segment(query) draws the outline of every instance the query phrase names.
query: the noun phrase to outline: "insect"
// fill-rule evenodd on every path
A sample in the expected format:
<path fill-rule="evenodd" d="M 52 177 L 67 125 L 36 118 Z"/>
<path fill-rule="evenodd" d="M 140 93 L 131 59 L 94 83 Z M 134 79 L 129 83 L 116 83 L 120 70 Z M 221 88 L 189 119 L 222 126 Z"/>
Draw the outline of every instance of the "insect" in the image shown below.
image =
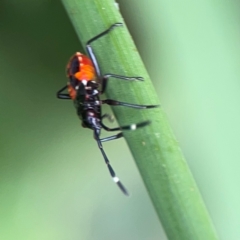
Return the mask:
<path fill-rule="evenodd" d="M 103 148 L 102 143 L 123 137 L 123 133 L 121 132 L 115 135 L 103 138 L 100 138 L 101 129 L 109 131 L 135 130 L 138 128 L 146 126 L 151 123 L 150 121 L 146 121 L 131 125 L 114 128 L 110 128 L 103 124 L 103 119 L 106 118 L 111 121 L 111 116 L 107 114 L 102 115 L 101 108 L 101 104 L 107 104 L 113 106 L 122 106 L 140 109 L 156 108 L 160 105 L 140 105 L 128 103 L 110 99 L 101 100 L 99 95 L 105 92 L 109 78 L 113 78 L 132 81 L 132 80 L 143 81 L 143 77 L 128 77 L 109 73 L 104 75 L 101 74 L 98 62 L 91 46 L 91 43 L 106 35 L 117 27 L 122 26 L 122 23 L 115 23 L 106 30 L 87 41 L 86 46 L 87 56 L 79 52 L 75 53 L 71 58 L 67 66 L 67 75 L 69 79 L 68 84 L 62 88 L 57 93 L 57 97 L 60 99 L 72 99 L 74 103 L 78 115 L 82 122 L 83 127 L 93 130 L 93 135 L 102 154 L 111 176 L 113 180 L 125 195 L 128 195 L 128 192 L 115 173 Z M 68 89 L 68 94 L 63 92 Z"/>

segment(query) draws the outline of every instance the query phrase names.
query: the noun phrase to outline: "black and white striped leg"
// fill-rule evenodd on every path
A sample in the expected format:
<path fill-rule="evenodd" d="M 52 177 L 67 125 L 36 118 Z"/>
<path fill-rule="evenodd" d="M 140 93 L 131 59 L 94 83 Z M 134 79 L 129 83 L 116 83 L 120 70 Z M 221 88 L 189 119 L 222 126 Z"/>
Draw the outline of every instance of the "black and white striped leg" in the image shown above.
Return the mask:
<path fill-rule="evenodd" d="M 98 144 L 98 146 L 104 158 L 105 162 L 106 163 L 109 170 L 111 176 L 113 180 L 118 186 L 125 195 L 127 196 L 129 195 L 128 192 L 124 186 L 121 182 L 119 178 L 116 175 L 112 167 L 111 166 L 109 161 L 103 149 L 103 147 L 101 143 L 101 141 L 99 137 L 100 133 L 100 130 L 98 129 L 94 129 L 94 136 Z"/>
<path fill-rule="evenodd" d="M 150 121 L 145 121 L 143 122 L 124 126 L 115 128 L 110 128 L 105 125 L 101 122 L 100 123 L 103 129 L 107 131 L 113 131 L 130 130 L 135 130 L 139 128 L 144 127 L 150 124 L 152 122 Z M 104 142 L 113 140 L 118 139 L 122 137 L 123 137 L 123 133 L 121 131 L 120 133 L 115 135 L 100 139 L 101 142 Z M 105 118 L 112 122 L 113 121 L 113 117 L 112 116 L 108 114 L 104 114 L 102 117 L 102 119 Z"/>
<path fill-rule="evenodd" d="M 102 78 L 101 83 L 102 87 L 101 91 L 102 95 L 105 91 L 107 86 L 108 79 L 111 77 L 124 80 L 132 81 L 136 80 L 141 81 L 145 80 L 141 77 L 129 77 L 113 74 L 105 74 Z"/>
<path fill-rule="evenodd" d="M 62 92 L 66 90 L 68 86 L 67 85 L 65 86 L 58 91 L 57 94 L 57 98 L 62 99 L 70 99 L 72 98 L 68 95 L 70 94 L 62 93 Z"/>
<path fill-rule="evenodd" d="M 100 123 L 103 129 L 105 129 L 107 131 L 114 131 L 129 130 L 136 130 L 138 128 L 144 127 L 150 124 L 152 122 L 148 120 L 140 123 L 128 125 L 115 128 L 110 128 L 104 125 L 102 122 Z"/>
<path fill-rule="evenodd" d="M 94 37 L 87 41 L 86 45 L 86 49 L 89 56 L 93 63 L 98 79 L 101 79 L 101 75 L 98 63 L 96 57 L 90 44 L 103 36 L 107 34 L 111 31 L 116 27 L 123 26 L 123 24 L 121 23 L 116 23 L 112 25 L 106 30 Z"/>
<path fill-rule="evenodd" d="M 160 106 L 161 105 L 142 105 L 134 104 L 123 102 L 122 102 L 115 100 L 110 99 L 107 99 L 99 101 L 102 103 L 100 104 L 107 104 L 113 106 L 123 106 L 139 109 L 143 109 L 156 108 Z"/>

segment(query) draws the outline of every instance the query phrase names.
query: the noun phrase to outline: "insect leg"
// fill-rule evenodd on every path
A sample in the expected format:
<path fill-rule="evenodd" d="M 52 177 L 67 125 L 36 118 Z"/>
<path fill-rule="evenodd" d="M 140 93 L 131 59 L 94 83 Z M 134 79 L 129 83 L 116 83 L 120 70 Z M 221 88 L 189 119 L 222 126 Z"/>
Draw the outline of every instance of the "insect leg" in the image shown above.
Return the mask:
<path fill-rule="evenodd" d="M 144 127 L 150 124 L 152 122 L 148 120 L 149 121 L 146 121 L 135 124 L 128 125 L 115 128 L 110 128 L 104 125 L 102 122 L 100 123 L 103 129 L 105 129 L 107 131 L 114 131 L 129 130 L 136 130 L 138 128 Z"/>
<path fill-rule="evenodd" d="M 94 136 L 98 144 L 98 146 L 104 158 L 105 162 L 106 163 L 109 170 L 111 176 L 113 180 L 118 186 L 124 194 L 128 196 L 129 195 L 126 189 L 122 183 L 121 183 L 119 178 L 116 175 L 103 149 L 103 147 L 101 141 L 99 137 L 100 131 L 98 129 L 94 129 Z"/>
<path fill-rule="evenodd" d="M 128 125 L 115 128 L 110 128 L 103 124 L 102 122 L 100 123 L 103 129 L 107 131 L 113 131 L 130 130 L 135 130 L 139 128 L 144 127 L 150 124 L 152 122 L 150 121 L 145 121 L 140 123 Z M 104 142 L 113 140 L 118 139 L 122 137 L 123 137 L 123 133 L 121 131 L 120 133 L 115 135 L 100 139 L 101 142 Z M 103 117 L 106 117 L 104 116 L 108 114 L 104 114 Z"/>
<path fill-rule="evenodd" d="M 118 139 L 122 137 L 123 137 L 123 133 L 122 132 L 120 133 L 115 135 L 100 139 L 101 142 L 105 142 L 113 140 Z"/>
<path fill-rule="evenodd" d="M 57 94 L 57 98 L 62 99 L 71 99 L 69 95 L 70 94 L 62 93 L 62 92 L 67 89 L 68 86 L 67 85 L 65 86 L 58 91 Z"/>
<path fill-rule="evenodd" d="M 131 81 L 136 80 L 141 81 L 145 80 L 141 77 L 129 77 L 113 74 L 106 74 L 102 77 L 101 81 L 102 89 L 101 88 L 101 93 L 104 93 L 107 85 L 108 79 L 111 77 L 120 79 L 125 80 L 129 80 Z"/>
<path fill-rule="evenodd" d="M 141 109 L 156 108 L 160 106 L 161 105 L 142 105 L 127 103 L 114 100 L 110 99 L 104 99 L 106 100 L 101 100 L 101 104 L 107 104 L 113 106 L 124 106 L 134 108 Z"/>
<path fill-rule="evenodd" d="M 93 63 L 96 73 L 97 77 L 100 79 L 101 79 L 101 75 L 100 70 L 96 57 L 90 44 L 103 36 L 107 34 L 116 27 L 124 25 L 121 23 L 114 23 L 116 24 L 111 25 L 108 29 L 99 34 L 87 41 L 86 45 L 86 49 L 89 56 Z"/>

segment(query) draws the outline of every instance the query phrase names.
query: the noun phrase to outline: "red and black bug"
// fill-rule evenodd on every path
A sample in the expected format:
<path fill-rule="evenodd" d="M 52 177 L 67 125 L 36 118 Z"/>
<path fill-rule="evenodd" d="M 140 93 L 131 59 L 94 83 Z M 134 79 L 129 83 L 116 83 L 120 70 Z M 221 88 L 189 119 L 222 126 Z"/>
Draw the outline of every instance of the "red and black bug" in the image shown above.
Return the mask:
<path fill-rule="evenodd" d="M 129 195 L 126 189 L 122 184 L 112 168 L 103 148 L 102 142 L 113 140 L 123 137 L 123 133 L 121 132 L 112 136 L 104 138 L 100 138 L 101 129 L 108 131 L 112 131 L 133 130 L 150 124 L 150 121 L 146 121 L 136 124 L 114 128 L 110 128 L 104 125 L 102 121 L 105 118 L 111 119 L 109 115 L 101 113 L 101 104 L 107 104 L 113 106 L 123 106 L 140 109 L 155 108 L 160 105 L 139 105 L 122 102 L 110 99 L 100 100 L 99 95 L 104 93 L 107 86 L 108 79 L 112 77 L 123 80 L 136 80 L 143 81 L 143 77 L 129 77 L 113 74 L 109 74 L 101 75 L 98 63 L 95 55 L 91 46 L 91 43 L 107 34 L 116 27 L 124 25 L 121 23 L 114 23 L 111 27 L 89 40 L 86 45 L 86 50 L 88 54 L 88 57 L 78 52 L 72 56 L 67 66 L 67 75 L 69 79 L 69 83 L 57 92 L 57 97 L 60 99 L 72 99 L 76 108 L 78 116 L 82 121 L 82 126 L 93 130 L 94 137 L 103 156 L 113 180 L 119 187 L 125 195 Z M 63 93 L 67 89 L 69 93 Z"/>

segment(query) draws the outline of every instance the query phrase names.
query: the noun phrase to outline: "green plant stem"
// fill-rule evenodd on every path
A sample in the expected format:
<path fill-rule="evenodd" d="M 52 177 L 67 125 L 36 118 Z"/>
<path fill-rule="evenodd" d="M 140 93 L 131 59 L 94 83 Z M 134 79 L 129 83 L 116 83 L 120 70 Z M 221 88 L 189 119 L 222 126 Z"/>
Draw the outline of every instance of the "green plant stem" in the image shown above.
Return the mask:
<path fill-rule="evenodd" d="M 182 154 L 177 142 L 174 137 L 162 108 L 143 110 L 137 110 L 121 107 L 114 107 L 113 111 L 120 125 L 125 125 L 131 123 L 136 123 L 147 120 L 152 120 L 152 124 L 146 127 L 133 132 L 124 132 L 124 136 L 133 155 L 147 189 L 159 217 L 163 225 L 168 238 L 172 240 L 210 240 L 217 239 L 215 232 L 208 214 L 196 185 Z M 110 79 L 107 90 L 107 97 L 125 102 L 141 104 L 158 104 L 159 101 L 139 55 L 125 25 L 115 29 L 110 33 L 92 44 L 93 49 L 96 54 L 102 73 L 113 73 L 128 76 L 142 76 L 146 80 L 143 82 L 131 82 L 114 79 Z M 116 3 L 111 0 L 62 0 L 68 14 L 83 46 L 90 38 L 107 29 L 111 24 L 118 22 L 124 22 L 117 8 Z"/>

